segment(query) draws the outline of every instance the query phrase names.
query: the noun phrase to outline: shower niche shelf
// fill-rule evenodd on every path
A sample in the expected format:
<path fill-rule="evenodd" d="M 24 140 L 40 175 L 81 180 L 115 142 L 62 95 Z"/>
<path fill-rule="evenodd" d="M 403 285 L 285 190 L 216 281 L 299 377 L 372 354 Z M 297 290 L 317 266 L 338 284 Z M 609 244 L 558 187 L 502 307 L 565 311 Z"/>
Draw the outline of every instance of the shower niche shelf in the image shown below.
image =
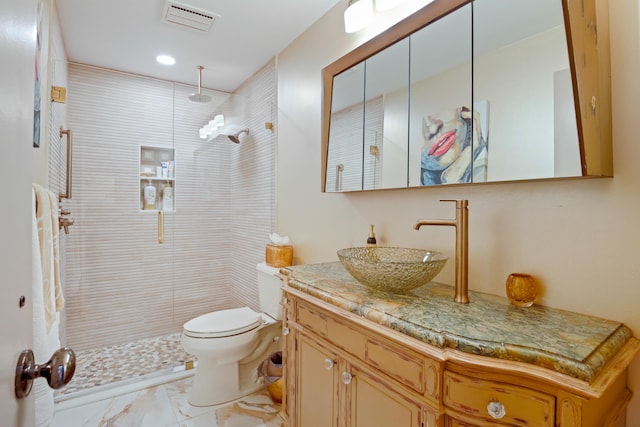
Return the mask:
<path fill-rule="evenodd" d="M 170 212 L 175 211 L 175 150 L 172 148 L 145 146 L 140 146 L 139 178 L 140 196 L 140 210 L 145 211 L 157 211 L 161 209 L 166 212 Z"/>

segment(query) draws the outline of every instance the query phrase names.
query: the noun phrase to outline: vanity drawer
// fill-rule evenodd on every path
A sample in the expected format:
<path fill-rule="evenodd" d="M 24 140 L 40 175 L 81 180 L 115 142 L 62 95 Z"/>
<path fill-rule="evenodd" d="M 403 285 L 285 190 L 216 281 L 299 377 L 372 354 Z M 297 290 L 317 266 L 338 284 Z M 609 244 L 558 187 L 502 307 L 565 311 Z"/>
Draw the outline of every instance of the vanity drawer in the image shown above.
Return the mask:
<path fill-rule="evenodd" d="M 397 345 L 388 345 L 372 340 L 368 340 L 367 344 L 366 359 L 368 363 L 384 372 L 391 377 L 410 388 L 422 394 L 425 392 L 424 367 L 424 357 L 417 354 Z"/>
<path fill-rule="evenodd" d="M 500 424 L 517 425 L 553 426 L 555 421 L 555 397 L 530 389 L 509 384 L 468 377 L 456 373 L 445 371 L 443 378 L 443 402 L 445 406 L 467 415 Z M 490 413 L 489 405 L 493 403 L 494 417 Z"/>
<path fill-rule="evenodd" d="M 297 313 L 296 322 L 309 331 L 317 334 L 325 338 L 327 337 L 327 317 L 324 315 L 308 308 L 304 305 L 298 303 L 296 313 Z"/>
<path fill-rule="evenodd" d="M 361 331 L 351 327 L 345 323 L 337 321 L 332 318 L 329 318 L 327 323 L 328 339 L 331 343 L 357 357 L 362 360 L 364 360 L 367 346 L 367 338 Z"/>

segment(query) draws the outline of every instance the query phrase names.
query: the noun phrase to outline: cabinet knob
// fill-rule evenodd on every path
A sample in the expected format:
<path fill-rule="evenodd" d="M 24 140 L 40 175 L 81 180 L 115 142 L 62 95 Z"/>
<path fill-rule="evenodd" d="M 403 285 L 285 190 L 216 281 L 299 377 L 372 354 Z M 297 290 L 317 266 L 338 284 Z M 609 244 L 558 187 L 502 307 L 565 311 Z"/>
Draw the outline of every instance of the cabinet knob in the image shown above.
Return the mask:
<path fill-rule="evenodd" d="M 290 333 L 290 329 L 288 327 L 284 327 L 282 331 L 283 335 L 285 335 L 285 336 L 289 334 Z"/>
<path fill-rule="evenodd" d="M 495 419 L 499 419 L 503 418 L 506 414 L 505 406 L 498 401 L 491 401 L 487 406 L 487 411 L 490 416 Z"/>
<path fill-rule="evenodd" d="M 342 382 L 346 385 L 350 384 L 352 381 L 353 377 L 351 373 L 344 371 L 341 376 Z"/>
<path fill-rule="evenodd" d="M 335 364 L 336 363 L 332 360 L 328 358 L 327 357 L 324 361 L 324 366 L 327 371 L 333 370 L 332 369 Z"/>

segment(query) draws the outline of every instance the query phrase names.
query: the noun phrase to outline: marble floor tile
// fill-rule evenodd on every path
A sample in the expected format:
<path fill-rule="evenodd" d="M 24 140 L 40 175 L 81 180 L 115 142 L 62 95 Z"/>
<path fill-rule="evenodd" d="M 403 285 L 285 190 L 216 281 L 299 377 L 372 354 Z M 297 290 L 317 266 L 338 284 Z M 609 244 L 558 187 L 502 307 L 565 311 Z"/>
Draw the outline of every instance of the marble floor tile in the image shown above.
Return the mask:
<path fill-rule="evenodd" d="M 265 391 L 264 391 L 239 400 L 216 410 L 216 418 L 219 427 L 281 427 L 282 424 L 278 414 L 280 410 L 280 406 L 274 403 Z"/>
<path fill-rule="evenodd" d="M 136 392 L 126 394 L 56 412 L 51 427 L 211 427 L 281 427 L 281 422 L 278 413 L 281 409 L 280 405 L 272 401 L 265 389 L 227 404 L 214 407 L 203 408 L 190 406 L 187 401 L 191 387 L 192 377 L 152 387 Z"/>
<path fill-rule="evenodd" d="M 195 418 L 205 413 L 209 413 L 213 414 L 215 412 L 214 408 L 208 407 L 196 407 L 189 404 L 188 399 L 193 379 L 192 377 L 182 380 L 164 384 L 173 409 L 178 421 L 183 421 L 191 418 Z"/>
<path fill-rule="evenodd" d="M 135 427 L 156 427 L 174 425 L 177 421 L 169 399 L 164 386 L 156 386 L 141 391 L 125 394 L 117 397 L 62 411 L 55 414 L 51 427 L 94 426 Z"/>

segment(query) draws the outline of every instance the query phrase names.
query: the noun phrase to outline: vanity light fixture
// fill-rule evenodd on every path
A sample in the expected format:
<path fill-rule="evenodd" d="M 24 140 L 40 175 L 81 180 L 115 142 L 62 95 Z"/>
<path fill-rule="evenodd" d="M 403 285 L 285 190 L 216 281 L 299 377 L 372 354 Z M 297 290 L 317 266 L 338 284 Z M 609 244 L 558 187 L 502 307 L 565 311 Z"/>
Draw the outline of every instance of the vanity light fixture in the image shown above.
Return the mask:
<path fill-rule="evenodd" d="M 172 57 L 168 55 L 159 55 L 156 57 L 156 61 L 161 64 L 166 65 L 174 65 L 176 62 L 176 60 Z"/>
<path fill-rule="evenodd" d="M 365 27 L 373 19 L 373 0 L 350 0 L 347 8 L 344 13 L 345 33 L 353 33 Z"/>
<path fill-rule="evenodd" d="M 395 8 L 406 0 L 350 0 L 348 7 L 344 12 L 345 32 L 348 33 L 352 33 L 361 30 L 372 22 L 374 18 L 374 13 L 380 12 L 386 12 Z M 433 2 L 435 0 L 422 0 L 422 7 L 423 7 Z M 373 5 L 375 2 L 375 12 Z"/>
<path fill-rule="evenodd" d="M 380 12 L 381 11 L 386 11 L 392 9 L 400 4 L 404 0 L 375 0 L 375 10 Z"/>

